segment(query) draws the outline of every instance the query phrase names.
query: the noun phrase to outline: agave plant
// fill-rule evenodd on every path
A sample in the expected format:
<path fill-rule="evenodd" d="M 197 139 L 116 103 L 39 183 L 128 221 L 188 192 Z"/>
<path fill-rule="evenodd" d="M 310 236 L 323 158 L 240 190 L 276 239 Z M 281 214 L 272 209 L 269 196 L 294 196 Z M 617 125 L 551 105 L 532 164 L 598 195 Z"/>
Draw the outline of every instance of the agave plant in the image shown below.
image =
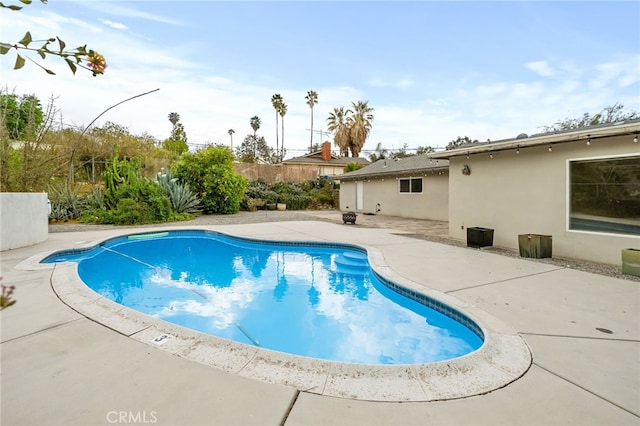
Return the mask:
<path fill-rule="evenodd" d="M 77 219 L 80 215 L 87 207 L 86 197 L 83 196 L 80 192 L 81 186 L 77 184 L 74 188 L 70 185 L 65 185 L 58 189 L 52 187 L 49 191 L 51 198 L 51 217 L 55 220 L 65 220 Z"/>
<path fill-rule="evenodd" d="M 197 213 L 201 211 L 201 205 L 199 197 L 185 184 L 181 184 L 177 179 L 173 177 L 170 171 L 157 174 L 157 181 L 165 190 L 173 208 L 176 213 Z"/>

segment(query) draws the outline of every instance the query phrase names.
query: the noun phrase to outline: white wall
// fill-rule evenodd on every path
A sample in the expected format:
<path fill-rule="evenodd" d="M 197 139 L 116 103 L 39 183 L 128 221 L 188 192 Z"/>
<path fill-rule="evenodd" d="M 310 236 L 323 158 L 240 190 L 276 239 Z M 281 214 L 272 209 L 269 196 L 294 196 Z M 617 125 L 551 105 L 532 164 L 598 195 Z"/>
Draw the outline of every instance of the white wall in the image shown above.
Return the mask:
<path fill-rule="evenodd" d="M 518 249 L 518 234 L 533 233 L 553 236 L 553 256 L 581 259 L 611 264 L 621 264 L 621 249 L 626 248 L 640 248 L 640 236 L 605 234 L 568 230 L 568 160 L 604 156 L 634 154 L 640 153 L 638 145 L 631 142 L 631 136 L 620 136 L 595 141 L 588 147 L 583 141 L 553 145 L 552 153 L 544 146 L 521 149 L 518 155 L 515 149 L 495 152 L 492 159 L 488 153 L 472 154 L 469 159 L 464 156 L 450 158 L 450 187 L 449 228 L 451 237 L 466 241 L 466 227 L 485 227 L 494 229 L 494 246 Z M 472 171 L 468 176 L 460 173 L 466 163 Z"/>
<path fill-rule="evenodd" d="M 47 240 L 48 236 L 48 197 L 46 193 L 0 193 L 0 251 L 33 245 Z"/>
<path fill-rule="evenodd" d="M 376 214 L 390 216 L 447 221 L 448 217 L 449 194 L 448 185 L 448 176 L 445 171 L 439 176 L 436 171 L 434 175 L 429 174 L 423 177 L 423 193 L 400 193 L 398 179 L 394 177 L 379 178 L 375 179 L 363 178 L 363 196 L 364 200 L 363 209 L 358 212 L 376 213 L 378 204 L 380 204 L 380 211 Z M 356 181 L 346 181 L 342 180 L 340 186 L 340 210 L 358 211 L 356 207 Z M 422 175 L 416 175 L 415 177 L 422 177 Z"/>

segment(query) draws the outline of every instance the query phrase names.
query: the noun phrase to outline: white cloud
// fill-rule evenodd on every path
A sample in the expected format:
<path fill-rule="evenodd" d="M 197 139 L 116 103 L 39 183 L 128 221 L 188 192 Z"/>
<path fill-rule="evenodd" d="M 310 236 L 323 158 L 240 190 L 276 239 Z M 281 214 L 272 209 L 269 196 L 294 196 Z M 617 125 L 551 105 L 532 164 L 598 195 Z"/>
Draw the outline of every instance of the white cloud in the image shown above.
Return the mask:
<path fill-rule="evenodd" d="M 103 24 L 115 29 L 120 30 L 125 30 L 129 28 L 124 24 L 107 20 L 102 19 L 99 21 L 103 23 Z"/>
<path fill-rule="evenodd" d="M 548 62 L 544 61 L 534 61 L 525 64 L 526 68 L 543 77 L 549 77 L 554 75 L 555 73 L 553 69 Z"/>
<path fill-rule="evenodd" d="M 403 89 L 411 87 L 414 83 L 411 79 L 406 77 L 395 80 L 388 80 L 378 77 L 373 77 L 366 83 L 372 87 L 377 87 L 381 88 L 390 87 L 402 88 Z"/>
<path fill-rule="evenodd" d="M 108 6 L 107 8 L 103 2 L 81 1 L 78 4 L 78 5 L 91 9 L 98 13 L 128 18 L 140 19 L 177 26 L 185 26 L 186 22 L 169 17 L 146 12 L 120 4 L 116 2 L 108 2 Z"/>

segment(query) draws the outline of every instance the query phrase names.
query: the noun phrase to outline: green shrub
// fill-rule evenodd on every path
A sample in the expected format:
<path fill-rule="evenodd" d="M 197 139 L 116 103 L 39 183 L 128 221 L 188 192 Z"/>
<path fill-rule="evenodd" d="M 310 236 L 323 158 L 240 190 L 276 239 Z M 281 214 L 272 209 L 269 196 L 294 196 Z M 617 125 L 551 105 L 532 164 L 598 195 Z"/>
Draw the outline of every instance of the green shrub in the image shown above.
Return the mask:
<path fill-rule="evenodd" d="M 238 212 L 246 190 L 248 186 L 248 180 L 242 176 L 235 174 L 233 170 L 233 154 L 229 148 L 224 146 L 211 146 L 206 149 L 193 153 L 188 152 L 184 153 L 181 161 L 174 165 L 173 172 L 179 181 L 189 186 L 200 198 L 204 212 L 209 214 L 213 213 L 230 214 Z"/>
<path fill-rule="evenodd" d="M 307 193 L 302 184 L 290 182 L 277 182 L 272 185 L 271 188 L 277 195 L 277 202 L 286 204 L 288 210 L 303 210 L 307 208 L 312 200 L 312 199 Z"/>
<path fill-rule="evenodd" d="M 120 225 L 129 225 L 153 222 L 149 219 L 152 215 L 149 207 L 147 204 L 128 198 L 122 198 L 118 200 L 116 208 L 109 211 L 106 216 L 109 223 Z"/>

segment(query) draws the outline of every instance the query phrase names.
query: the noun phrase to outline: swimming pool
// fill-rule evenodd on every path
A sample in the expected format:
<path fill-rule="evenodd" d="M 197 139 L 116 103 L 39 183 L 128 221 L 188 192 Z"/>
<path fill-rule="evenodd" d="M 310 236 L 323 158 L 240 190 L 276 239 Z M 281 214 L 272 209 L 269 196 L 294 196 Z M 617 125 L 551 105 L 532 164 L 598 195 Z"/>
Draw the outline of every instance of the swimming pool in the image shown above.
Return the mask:
<path fill-rule="evenodd" d="M 87 286 L 105 298 L 156 318 L 240 343 L 307 357 L 352 363 L 375 364 L 419 364 L 442 361 L 466 355 L 478 349 L 483 343 L 483 331 L 467 316 L 452 307 L 404 288 L 376 274 L 369 265 L 366 251 L 358 246 L 343 244 L 264 241 L 235 237 L 214 232 L 193 230 L 134 234 L 110 239 L 94 247 L 57 252 L 43 259 L 44 263 L 72 261 L 78 263 L 78 274 Z"/>
<path fill-rule="evenodd" d="M 97 246 L 125 236 L 133 231 L 126 229 L 109 229 L 86 232 L 52 233 L 46 245 L 46 251 L 35 254 L 16 265 L 16 269 L 35 272 L 34 280 L 46 274 L 54 295 L 68 307 L 93 323 L 125 338 L 138 342 L 142 351 L 159 351 L 230 374 L 271 384 L 293 387 L 303 393 L 368 401 L 439 401 L 481 395 L 503 388 L 524 375 L 532 364 L 532 354 L 523 338 L 514 328 L 471 303 L 438 289 L 448 286 L 430 282 L 435 275 L 427 272 L 440 269 L 438 257 L 453 250 L 453 258 L 460 259 L 467 257 L 466 249 L 444 248 L 437 244 L 397 235 L 391 230 L 379 230 L 362 227 L 348 227 L 322 222 L 272 222 L 240 225 L 206 226 L 195 229 L 180 227 L 175 228 L 147 227 L 133 232 L 161 233 L 172 230 L 212 231 L 240 238 L 277 239 L 295 244 L 300 241 L 344 243 L 366 249 L 370 268 L 398 293 L 433 301 L 451 309 L 450 317 L 462 313 L 480 327 L 484 338 L 482 346 L 469 354 L 445 361 L 420 364 L 384 365 L 345 363 L 293 355 L 218 337 L 166 322 L 121 305 L 98 294 L 80 279 L 77 262 L 41 263 L 43 259 L 54 253 L 76 254 L 89 252 Z M 413 252 L 418 255 L 411 257 L 437 260 L 432 264 L 398 261 L 403 256 Z M 103 334 L 94 327 L 97 339 Z M 69 342 L 69 351 L 74 351 L 73 342 Z M 473 256 L 483 255 L 474 251 Z"/>

